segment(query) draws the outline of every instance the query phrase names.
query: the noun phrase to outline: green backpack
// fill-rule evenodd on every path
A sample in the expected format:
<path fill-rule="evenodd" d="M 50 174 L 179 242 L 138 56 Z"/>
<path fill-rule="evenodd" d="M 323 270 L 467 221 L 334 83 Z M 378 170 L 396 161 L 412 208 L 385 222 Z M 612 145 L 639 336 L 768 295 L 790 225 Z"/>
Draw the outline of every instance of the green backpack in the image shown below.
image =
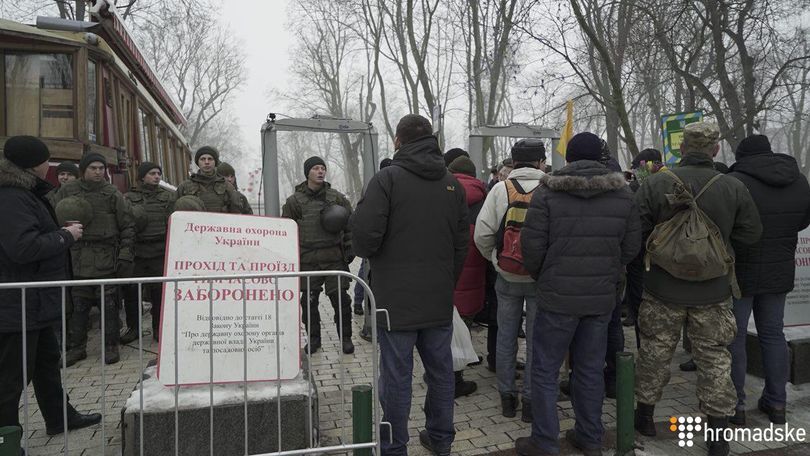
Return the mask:
<path fill-rule="evenodd" d="M 734 257 L 730 253 L 716 224 L 697 204 L 697 200 L 716 182 L 723 176 L 719 174 L 714 176 L 694 197 L 680 178 L 668 169 L 660 171 L 673 178 L 677 184 L 673 193 L 666 195 L 670 206 L 686 206 L 672 217 L 656 226 L 647 241 L 645 262 L 646 270 L 650 271 L 650 265 L 654 264 L 660 267 L 676 278 L 689 281 L 704 281 L 724 276 L 730 276 L 735 294 L 737 289 L 734 274 Z"/>

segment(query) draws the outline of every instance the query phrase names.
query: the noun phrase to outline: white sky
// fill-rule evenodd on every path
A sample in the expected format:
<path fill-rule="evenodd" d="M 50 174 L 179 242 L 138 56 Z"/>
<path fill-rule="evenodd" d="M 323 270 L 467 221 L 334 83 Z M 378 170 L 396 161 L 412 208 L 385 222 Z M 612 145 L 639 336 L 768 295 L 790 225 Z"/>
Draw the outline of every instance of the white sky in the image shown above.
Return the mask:
<path fill-rule="evenodd" d="M 235 39 L 242 40 L 246 57 L 246 66 L 249 77 L 234 101 L 233 112 L 239 120 L 249 156 L 244 158 L 259 164 L 261 155 L 259 131 L 269 112 L 280 109 L 269 104 L 267 94 L 270 89 L 282 90 L 286 88 L 289 63 L 290 33 L 286 28 L 288 0 L 222 0 L 223 22 L 229 25 Z"/>

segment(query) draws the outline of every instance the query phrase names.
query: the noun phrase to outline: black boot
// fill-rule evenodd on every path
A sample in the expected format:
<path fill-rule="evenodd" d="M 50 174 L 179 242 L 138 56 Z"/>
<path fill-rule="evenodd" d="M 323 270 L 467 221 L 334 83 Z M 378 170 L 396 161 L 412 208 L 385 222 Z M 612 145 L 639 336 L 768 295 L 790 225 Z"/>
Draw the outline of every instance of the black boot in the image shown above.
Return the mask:
<path fill-rule="evenodd" d="M 761 397 L 758 402 L 758 409 L 762 412 L 768 415 L 769 419 L 772 423 L 777 425 L 781 425 L 786 423 L 786 411 L 784 407 L 779 408 L 771 406 L 765 403 Z"/>
<path fill-rule="evenodd" d="M 354 344 L 353 343 L 351 339 L 351 337 L 344 337 L 342 341 L 342 350 L 344 354 L 353 354 L 355 350 Z"/>
<path fill-rule="evenodd" d="M 101 414 L 97 413 L 85 414 L 81 414 L 75 410 L 72 406 L 69 405 L 68 414 L 68 424 L 67 428 L 70 430 L 74 430 L 83 428 L 97 424 L 101 421 Z M 53 427 L 46 426 L 46 431 L 47 435 L 52 436 L 60 434 L 64 432 L 64 425 L 61 423 Z"/>
<path fill-rule="evenodd" d="M 515 442 L 515 450 L 518 456 L 552 456 L 552 454 L 544 451 L 529 437 L 520 437 Z"/>
<path fill-rule="evenodd" d="M 517 396 L 510 394 L 501 394 L 502 412 L 502 416 L 509 418 L 514 418 L 516 415 L 516 411 L 518 403 L 518 399 Z"/>
<path fill-rule="evenodd" d="M 741 409 L 737 409 L 739 410 L 735 410 L 735 414 L 729 418 L 729 422 L 735 425 L 740 426 L 746 426 L 746 411 Z"/>
<path fill-rule="evenodd" d="M 304 347 L 304 352 L 314 354 L 321 348 L 321 340 L 320 336 L 312 336 L 308 345 Z"/>
<path fill-rule="evenodd" d="M 524 396 L 521 413 L 521 421 L 525 423 L 533 423 L 533 414 L 531 406 L 531 402 L 526 400 Z"/>
<path fill-rule="evenodd" d="M 465 381 L 463 377 L 463 372 L 461 371 L 454 372 L 455 376 L 455 399 L 463 396 L 467 396 L 473 393 L 477 390 L 477 384 L 472 381 Z"/>
<path fill-rule="evenodd" d="M 716 440 L 707 441 L 708 453 L 709 456 L 728 456 L 730 452 L 729 444 L 727 440 L 724 439 L 723 434 L 723 430 L 728 427 L 728 417 L 721 417 L 707 416 L 707 426 L 710 428 L 715 430 L 714 434 L 716 438 Z"/>
<path fill-rule="evenodd" d="M 654 413 L 655 405 L 651 405 L 637 402 L 637 407 L 635 411 L 635 429 L 644 436 L 652 437 L 656 436 L 656 431 L 654 419 Z"/>

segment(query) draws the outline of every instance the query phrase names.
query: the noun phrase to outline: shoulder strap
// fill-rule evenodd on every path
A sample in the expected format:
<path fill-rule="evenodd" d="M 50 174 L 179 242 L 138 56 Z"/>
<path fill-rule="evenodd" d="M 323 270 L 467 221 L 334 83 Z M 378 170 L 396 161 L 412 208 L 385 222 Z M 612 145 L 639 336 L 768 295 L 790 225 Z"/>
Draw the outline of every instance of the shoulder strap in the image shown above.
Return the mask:
<path fill-rule="evenodd" d="M 720 179 L 723 175 L 721 174 L 716 174 L 712 179 L 707 182 L 700 191 L 694 198 L 696 200 L 700 198 L 704 193 L 707 189 Z"/>
<path fill-rule="evenodd" d="M 524 195 L 528 193 L 520 184 L 517 178 L 509 178 L 508 181 L 512 183 L 515 190 L 519 193 Z"/>
<path fill-rule="evenodd" d="M 675 173 L 670 170 L 665 168 L 659 171 L 664 174 L 669 176 L 679 184 L 686 188 L 685 184 Z"/>

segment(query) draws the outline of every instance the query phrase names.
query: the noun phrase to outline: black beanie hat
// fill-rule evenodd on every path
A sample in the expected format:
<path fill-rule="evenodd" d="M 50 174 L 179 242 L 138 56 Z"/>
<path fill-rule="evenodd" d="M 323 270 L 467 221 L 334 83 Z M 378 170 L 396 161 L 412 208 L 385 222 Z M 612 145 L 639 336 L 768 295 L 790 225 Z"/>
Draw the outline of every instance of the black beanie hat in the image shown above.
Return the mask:
<path fill-rule="evenodd" d="M 771 145 L 767 136 L 763 135 L 752 135 L 743 139 L 738 146 L 735 152 L 735 157 L 738 159 L 748 156 L 761 154 L 772 153 Z"/>
<path fill-rule="evenodd" d="M 151 162 L 146 161 L 142 163 L 138 168 L 138 180 L 143 180 L 147 173 L 154 169 L 158 169 L 162 172 L 162 168 L 158 164 Z"/>
<path fill-rule="evenodd" d="M 445 167 L 449 167 L 452 162 L 457 158 L 463 156 L 469 157 L 469 153 L 460 148 L 454 148 L 449 150 L 445 153 L 443 157 L 445 162 Z"/>
<path fill-rule="evenodd" d="M 212 146 L 202 146 L 196 151 L 194 161 L 197 165 L 199 160 L 202 155 L 211 155 L 215 161 L 215 165 L 219 165 L 220 161 L 219 160 L 219 153 L 217 149 Z"/>
<path fill-rule="evenodd" d="M 107 164 L 105 157 L 99 153 L 92 152 L 82 157 L 79 166 L 80 173 L 83 174 L 86 169 L 91 163 L 95 162 L 99 162 L 103 163 L 106 168 Z"/>
<path fill-rule="evenodd" d="M 570 163 L 581 160 L 599 161 L 602 155 L 602 150 L 603 144 L 601 139 L 593 133 L 587 132 L 575 134 L 569 141 L 566 148 L 566 161 Z"/>
<path fill-rule="evenodd" d="M 35 167 L 49 160 L 50 156 L 48 148 L 42 141 L 35 137 L 31 136 L 12 136 L 6 141 L 3 149 L 5 158 L 12 163 L 22 169 L 26 169 Z"/>
<path fill-rule="evenodd" d="M 66 172 L 71 173 L 74 177 L 79 178 L 79 170 L 77 166 L 73 163 L 69 162 L 61 162 L 56 169 L 56 173 L 57 177 L 60 173 Z"/>
<path fill-rule="evenodd" d="M 538 139 L 531 138 L 527 139 L 523 139 L 514 144 L 511 149 L 511 157 L 513 162 L 532 162 L 541 161 L 546 159 L 545 146 L 542 140 Z"/>
<path fill-rule="evenodd" d="M 307 179 L 310 171 L 314 166 L 319 165 L 326 167 L 326 164 L 323 159 L 317 156 L 314 156 L 307 159 L 304 163 L 304 174 Z"/>

